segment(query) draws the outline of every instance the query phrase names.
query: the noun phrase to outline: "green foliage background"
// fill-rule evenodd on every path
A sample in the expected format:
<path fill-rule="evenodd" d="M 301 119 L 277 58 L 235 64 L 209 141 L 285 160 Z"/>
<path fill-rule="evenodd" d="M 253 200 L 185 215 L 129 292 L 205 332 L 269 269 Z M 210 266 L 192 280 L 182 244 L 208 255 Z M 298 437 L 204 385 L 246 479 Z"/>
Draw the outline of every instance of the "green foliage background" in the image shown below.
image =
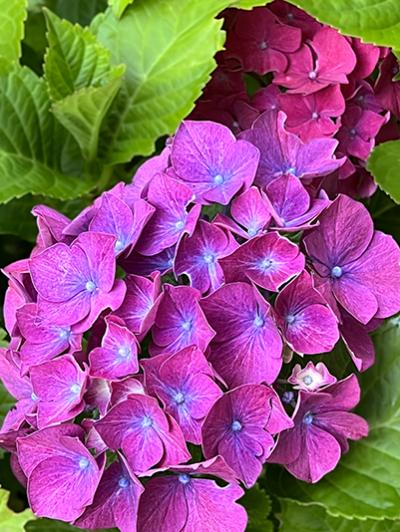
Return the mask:
<path fill-rule="evenodd" d="M 37 0 L 0 0 L 0 266 L 28 255 L 35 236 L 35 225 L 29 211 L 34 204 L 45 202 L 72 217 L 102 191 L 120 180 L 129 181 L 137 165 L 159 147 L 166 135 L 172 134 L 181 120 L 189 114 L 216 65 L 214 55 L 224 47 L 225 34 L 218 14 L 228 7 L 250 8 L 267 3 L 262 0 L 38 0 Z M 258 483 L 241 501 L 249 512 L 249 532 L 329 531 L 356 532 L 400 531 L 400 337 L 399 320 L 392 319 L 376 334 L 377 364 L 361 377 L 364 394 L 359 410 L 370 422 L 370 438 L 353 444 L 337 469 L 314 487 L 300 483 L 277 467 L 269 466 Z M 400 50 L 400 0 L 297 0 L 292 2 L 325 23 L 366 41 Z M 382 190 L 367 202 L 377 228 L 392 234 L 400 241 L 399 207 L 400 197 L 400 141 L 391 141 L 376 147 L 367 164 Z M 64 523 L 34 518 L 27 505 L 24 491 L 11 474 L 8 456 L 2 455 L 0 467 L 0 528 L 1 532 L 28 531 L 67 531 L 76 529 Z M 354 371 L 340 347 L 323 359 L 340 371 Z M 0 422 L 14 401 L 0 385 Z M 3 295 L 6 281 L 2 278 L 0 288 Z M 0 334 L 0 344 L 4 343 L 5 331 Z"/>

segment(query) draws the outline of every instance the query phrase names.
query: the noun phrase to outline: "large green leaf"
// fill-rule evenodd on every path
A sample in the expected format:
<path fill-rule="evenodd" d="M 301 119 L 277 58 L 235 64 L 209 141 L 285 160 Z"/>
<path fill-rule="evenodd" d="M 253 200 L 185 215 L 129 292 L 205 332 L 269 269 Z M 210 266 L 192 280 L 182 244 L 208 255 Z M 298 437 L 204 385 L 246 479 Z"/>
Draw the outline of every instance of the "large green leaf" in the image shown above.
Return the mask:
<path fill-rule="evenodd" d="M 26 532 L 71 532 L 75 531 L 86 532 L 89 530 L 75 527 L 65 522 L 49 519 L 37 519 L 26 524 L 25 528 Z M 96 530 L 92 529 L 92 532 L 118 532 L 118 529 L 106 529 Z"/>
<path fill-rule="evenodd" d="M 6 234 L 18 236 L 30 242 L 34 242 L 37 233 L 37 229 L 35 219 L 31 214 L 31 210 L 35 203 L 35 200 L 30 196 L 26 196 L 22 198 L 12 200 L 6 204 L 0 206 L 0 234 Z"/>
<path fill-rule="evenodd" d="M 315 504 L 304 504 L 297 501 L 286 499 L 280 499 L 281 511 L 278 517 L 281 523 L 279 530 L 281 532 L 400 532 L 400 521 L 394 521 L 386 520 L 382 521 L 370 520 L 352 520 L 339 517 L 334 517 L 329 515 L 322 506 Z"/>
<path fill-rule="evenodd" d="M 0 76 L 0 202 L 6 202 L 15 197 L 20 197 L 28 193 L 39 194 L 65 199 L 77 197 L 93 186 L 93 180 L 82 177 L 82 166 L 76 144 L 50 112 L 50 102 L 45 82 L 25 67 L 17 67 L 6 76 Z"/>
<path fill-rule="evenodd" d="M 100 128 L 109 108 L 121 85 L 121 77 L 125 69 L 124 65 L 112 66 L 110 62 L 110 52 L 97 42 L 95 37 L 90 30 L 60 19 L 50 12 L 46 11 L 49 47 L 45 60 L 45 74 L 52 99 L 55 100 L 52 110 L 59 121 L 73 136 L 79 145 L 84 157 L 92 162 L 97 156 Z"/>
<path fill-rule="evenodd" d="M 45 13 L 48 31 L 48 38 L 49 46 L 45 60 L 45 75 L 49 86 L 50 94 L 53 100 L 58 101 L 82 89 L 90 87 L 102 87 L 122 74 L 121 66 L 113 67 L 110 62 L 111 52 L 98 43 L 96 38 L 90 30 L 61 19 L 46 9 Z"/>
<path fill-rule="evenodd" d="M 271 511 L 271 501 L 269 496 L 257 484 L 250 489 L 246 491 L 245 495 L 240 499 L 239 503 L 246 508 L 248 515 L 248 524 L 245 532 L 273 532 L 273 523 L 267 519 Z"/>
<path fill-rule="evenodd" d="M 287 473 L 282 472 L 275 474 L 276 468 L 267 469 L 266 486 L 275 484 L 274 490 L 281 495 L 307 502 L 315 502 L 324 506 L 330 515 L 351 518 L 400 519 L 400 448 L 399 444 L 400 424 L 400 334 L 399 319 L 392 319 L 376 333 L 375 340 L 377 357 L 376 364 L 359 377 L 363 395 L 358 412 L 368 420 L 370 431 L 368 438 L 350 444 L 350 453 L 343 456 L 337 468 L 314 486 L 297 481 Z"/>
<path fill-rule="evenodd" d="M 21 54 L 21 42 L 24 32 L 24 21 L 26 17 L 27 0 L 0 0 L 0 72 L 5 65 L 9 65 L 17 62 Z"/>
<path fill-rule="evenodd" d="M 40 11 L 41 7 L 46 7 L 59 16 L 74 23 L 78 23 L 82 25 L 88 25 L 96 14 L 104 10 L 107 6 L 107 0 L 29 0 L 29 9 L 33 11 Z"/>
<path fill-rule="evenodd" d="M 361 37 L 364 41 L 395 48 L 400 48 L 400 1 L 394 0 L 289 0 L 294 4 L 308 12 L 322 22 L 329 24 L 339 29 L 344 33 L 349 35 Z"/>
<path fill-rule="evenodd" d="M 380 188 L 386 192 L 396 203 L 400 203 L 400 176 L 398 172 L 398 169 L 400 165 L 400 140 L 393 140 L 381 144 L 375 147 L 368 160 L 367 167 L 368 169 L 373 175 Z"/>
<path fill-rule="evenodd" d="M 13 512 L 7 505 L 9 494 L 6 490 L 0 489 L 0 529 L 3 532 L 24 532 L 24 525 L 29 521 L 35 518 L 34 514 L 28 509 L 22 512 L 18 513 Z"/>
<path fill-rule="evenodd" d="M 108 0 L 108 3 L 112 8 L 115 14 L 118 18 L 122 16 L 123 13 L 127 7 L 129 5 L 134 1 L 132 0 Z"/>
<path fill-rule="evenodd" d="M 125 82 L 112 107 L 110 115 L 102 131 L 102 151 L 107 162 L 113 164 L 129 161 L 136 154 L 148 155 L 153 151 L 155 141 L 159 136 L 172 133 L 182 118 L 188 115 L 215 65 L 214 55 L 223 45 L 222 20 L 213 19 L 225 2 L 218 0 L 135 0 L 119 20 L 110 8 L 105 15 L 100 15 L 93 26 L 100 41 L 113 52 L 114 63 L 126 63 Z"/>

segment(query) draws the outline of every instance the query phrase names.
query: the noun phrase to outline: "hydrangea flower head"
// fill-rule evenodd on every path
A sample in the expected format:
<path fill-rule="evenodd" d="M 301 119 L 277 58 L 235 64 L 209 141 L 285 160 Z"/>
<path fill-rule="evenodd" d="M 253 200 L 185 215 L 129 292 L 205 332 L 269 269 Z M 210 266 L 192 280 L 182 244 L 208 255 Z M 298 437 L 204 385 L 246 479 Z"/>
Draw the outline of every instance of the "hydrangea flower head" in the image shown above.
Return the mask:
<path fill-rule="evenodd" d="M 38 313 L 44 316 L 55 325 L 67 326 L 77 324 L 77 329 L 86 330 L 92 325 L 102 311 L 108 308 L 115 309 L 119 307 L 125 295 L 125 284 L 120 280 L 115 280 L 116 263 L 114 254 L 115 242 L 115 237 L 101 233 L 88 232 L 80 234 L 70 247 L 62 243 L 55 244 L 34 257 L 28 262 L 34 285 L 38 293 Z"/>
<path fill-rule="evenodd" d="M 239 282 L 225 285 L 202 301 L 202 307 L 208 321 L 216 332 L 215 339 L 211 344 L 207 356 L 215 369 L 230 387 L 251 383 L 274 382 L 282 366 L 282 342 L 276 326 L 272 318 L 270 306 L 262 297 L 256 288 L 250 284 Z"/>
<path fill-rule="evenodd" d="M 347 379 L 340 381 L 325 388 L 320 392 L 310 392 L 300 391 L 296 408 L 293 419 L 294 427 L 282 433 L 278 440 L 278 444 L 268 461 L 283 464 L 296 478 L 314 483 L 336 467 L 342 453 L 348 451 L 348 439 L 357 440 L 368 435 L 368 426 L 364 419 L 348 411 L 356 406 L 360 398 L 360 389 L 355 375 L 350 375 Z"/>
<path fill-rule="evenodd" d="M 368 323 L 373 317 L 382 318 L 392 315 L 400 310 L 400 303 L 397 297 L 400 287 L 400 249 L 391 237 L 373 229 L 372 219 L 363 205 L 343 195 L 339 195 L 320 217 L 320 225 L 304 238 L 304 243 L 316 275 L 316 285 L 319 290 L 323 290 L 324 297 L 328 297 L 329 302 L 335 309 L 335 300 L 350 314 L 363 324 Z"/>
<path fill-rule="evenodd" d="M 219 399 L 211 409 L 203 425 L 203 449 L 206 457 L 210 457 L 220 454 L 248 488 L 253 485 L 261 472 L 263 464 L 270 455 L 274 446 L 274 435 L 292 426 L 292 422 L 285 412 L 277 396 L 271 388 L 261 385 L 244 385 L 229 392 Z"/>
<path fill-rule="evenodd" d="M 336 159 L 333 154 L 338 144 L 336 140 L 328 138 L 319 138 L 303 143 L 299 137 L 287 131 L 284 126 L 287 116 L 282 112 L 276 113 L 264 112 L 253 124 L 252 128 L 241 133 L 240 137 L 252 143 L 260 149 L 260 161 L 257 172 L 255 182 L 258 186 L 263 187 L 275 179 L 286 174 L 291 174 L 299 178 L 309 178 L 326 175 L 334 171 L 344 163 L 344 159 Z"/>
<path fill-rule="evenodd" d="M 320 362 L 315 365 L 310 361 L 303 369 L 300 364 L 296 364 L 293 368 L 292 372 L 287 381 L 292 384 L 294 389 L 301 390 L 308 392 L 321 390 L 327 386 L 334 384 L 337 380 L 329 371 L 325 365 Z"/>
<path fill-rule="evenodd" d="M 224 126 L 215 123 L 204 121 L 184 121 L 178 130 L 173 142 L 171 157 L 173 169 L 178 177 L 189 185 L 194 192 L 197 202 L 204 203 L 216 202 L 226 205 L 231 199 L 242 187 L 247 188 L 251 185 L 254 179 L 259 159 L 259 150 L 249 142 L 236 139 L 229 129 Z"/>
<path fill-rule="evenodd" d="M 237 243 L 230 233 L 226 231 L 217 225 L 200 220 L 192 236 L 185 237 L 181 242 L 177 254 L 174 267 L 175 274 L 180 276 L 184 274 L 189 277 L 191 286 L 197 289 L 203 294 L 217 289 L 223 282 L 224 277 L 222 268 L 220 264 L 222 258 L 225 257 L 238 247 Z"/>
<path fill-rule="evenodd" d="M 164 290 L 159 303 L 152 332 L 153 343 L 149 347 L 150 353 L 153 355 L 161 353 L 166 354 L 172 354 L 186 347 L 193 345 L 197 346 L 204 352 L 215 333 L 207 322 L 199 303 L 201 295 L 196 289 L 186 286 L 179 286 L 165 285 Z"/>
<path fill-rule="evenodd" d="M 161 400 L 165 406 L 167 412 L 173 416 L 179 424 L 187 441 L 197 444 L 201 444 L 201 425 L 210 408 L 223 393 L 214 380 L 214 374 L 211 366 L 207 361 L 199 347 L 190 346 L 172 355 L 166 354 L 142 361 L 145 373 L 146 390 Z"/>
<path fill-rule="evenodd" d="M 338 320 L 321 295 L 314 287 L 310 273 L 304 272 L 292 281 L 278 294 L 274 307 L 277 317 L 277 321 L 280 326 L 287 343 L 295 352 L 302 354 L 315 354 L 331 351 L 339 338 Z"/>
<path fill-rule="evenodd" d="M 41 430 L 28 436 L 18 439 L 18 456 L 21 467 L 28 480 L 27 488 L 30 505 L 37 516 L 43 516 L 66 521 L 75 521 L 92 502 L 102 474 L 102 469 L 80 439 L 83 431 L 78 427 L 71 425 L 60 425 Z"/>
<path fill-rule="evenodd" d="M 274 77 L 274 83 L 282 85 L 288 89 L 290 93 L 301 93 L 310 94 L 320 90 L 332 84 L 348 83 L 347 75 L 351 73 L 356 65 L 356 56 L 346 38 L 333 28 L 323 27 L 314 35 L 309 44 L 305 44 L 296 52 L 290 56 L 289 66 L 285 72 L 281 72 Z"/>
<path fill-rule="evenodd" d="M 151 397 L 137 394 L 131 395 L 124 401 L 117 404 L 101 419 L 95 425 L 96 429 L 109 448 L 115 451 L 120 449 L 126 458 L 129 465 L 134 473 L 145 471 L 153 466 L 174 465 L 187 461 L 190 457 L 186 447 L 182 432 L 176 421 L 162 410 L 155 399 Z"/>
<path fill-rule="evenodd" d="M 304 269 L 304 257 L 297 246 L 285 238 L 274 232 L 272 232 L 254 238 L 242 245 L 232 253 L 220 261 L 225 277 L 226 282 L 243 281 L 250 281 L 261 287 L 271 291 L 278 291 L 279 287 Z"/>
<path fill-rule="evenodd" d="M 301 45 L 301 29 L 282 24 L 272 12 L 264 8 L 257 8 L 241 14 L 229 35 L 227 46 L 230 55 L 237 57 L 241 62 L 244 71 L 253 71 L 262 75 L 272 71 L 284 71 L 288 64 L 287 54 L 295 52 Z"/>

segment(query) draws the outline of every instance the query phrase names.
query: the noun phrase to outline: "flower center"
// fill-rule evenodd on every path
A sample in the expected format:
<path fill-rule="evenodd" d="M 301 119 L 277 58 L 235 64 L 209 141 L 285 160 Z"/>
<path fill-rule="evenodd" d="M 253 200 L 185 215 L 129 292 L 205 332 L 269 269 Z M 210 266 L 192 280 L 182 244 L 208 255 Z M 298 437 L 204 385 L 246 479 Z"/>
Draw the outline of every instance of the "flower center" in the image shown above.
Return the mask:
<path fill-rule="evenodd" d="M 79 460 L 79 467 L 81 470 L 85 470 L 89 465 L 89 461 L 88 458 L 84 457 L 81 457 Z"/>
<path fill-rule="evenodd" d="M 261 41 L 259 44 L 259 48 L 262 50 L 264 50 L 268 48 L 268 45 L 266 41 Z"/>
<path fill-rule="evenodd" d="M 153 421 L 150 417 L 146 415 L 142 420 L 141 425 L 144 428 L 148 428 L 152 427 L 153 423 Z"/>
<path fill-rule="evenodd" d="M 308 76 L 310 80 L 315 80 L 317 77 L 317 72 L 314 70 L 313 70 L 309 72 Z"/>
<path fill-rule="evenodd" d="M 115 251 L 118 252 L 122 251 L 124 248 L 125 247 L 123 242 L 122 241 L 118 239 L 115 244 Z"/>
<path fill-rule="evenodd" d="M 258 233 L 258 229 L 252 226 L 253 227 L 249 227 L 247 231 L 248 235 L 252 237 L 253 236 L 254 236 Z"/>
<path fill-rule="evenodd" d="M 263 326 L 264 325 L 264 321 L 262 317 L 257 315 L 254 319 L 253 323 L 255 327 L 259 328 Z"/>
<path fill-rule="evenodd" d="M 352 139 L 353 138 L 356 136 L 357 132 L 355 128 L 352 128 L 351 130 L 350 128 L 349 135 Z"/>
<path fill-rule="evenodd" d="M 181 326 L 182 326 L 182 330 L 183 329 L 186 331 L 190 331 L 192 328 L 192 322 L 188 320 L 189 321 L 184 321 Z"/>
<path fill-rule="evenodd" d="M 94 282 L 90 280 L 88 282 L 87 280 L 85 287 L 87 291 L 92 293 L 93 292 L 96 290 L 96 286 Z"/>
<path fill-rule="evenodd" d="M 180 220 L 175 223 L 175 227 L 178 231 L 179 230 L 183 229 L 185 224 L 184 223 L 182 220 Z"/>
<path fill-rule="evenodd" d="M 124 489 L 128 487 L 130 483 L 128 479 L 125 477 L 120 477 L 119 481 L 118 482 L 119 487 Z"/>
<path fill-rule="evenodd" d="M 339 266 L 334 266 L 331 270 L 331 276 L 334 278 L 339 278 L 342 276 L 343 272 L 342 268 Z"/>
<path fill-rule="evenodd" d="M 224 183 L 224 179 L 222 175 L 218 174 L 216 175 L 215 175 L 213 179 L 215 184 L 218 185 L 220 185 Z"/>
<path fill-rule="evenodd" d="M 313 120 L 315 120 L 319 118 L 319 114 L 318 113 L 314 111 L 311 116 Z"/>
<path fill-rule="evenodd" d="M 67 340 L 69 338 L 70 334 L 70 329 L 60 329 L 59 332 L 59 338 L 63 340 Z"/>
<path fill-rule="evenodd" d="M 260 264 L 261 269 L 265 270 L 269 269 L 272 265 L 273 264 L 273 260 L 269 258 L 266 258 L 262 260 Z"/>
<path fill-rule="evenodd" d="M 39 399 L 38 398 L 37 396 L 33 391 L 31 395 L 31 400 L 35 402 Z"/>
<path fill-rule="evenodd" d="M 303 423 L 307 425 L 308 425 L 312 424 L 313 420 L 313 415 L 310 413 L 306 413 L 304 417 L 303 418 Z"/>
<path fill-rule="evenodd" d="M 179 405 L 184 403 L 185 401 L 185 397 L 183 393 L 182 392 L 177 392 L 173 397 L 173 401 L 174 399 L 175 403 Z"/>
<path fill-rule="evenodd" d="M 287 324 L 291 325 L 292 324 L 295 322 L 296 318 L 294 315 L 290 314 L 286 316 L 286 320 Z"/>
<path fill-rule="evenodd" d="M 242 425 L 239 420 L 234 420 L 231 425 L 231 427 L 232 431 L 237 432 L 242 430 Z"/>
<path fill-rule="evenodd" d="M 309 375 L 305 375 L 307 376 L 304 376 L 303 380 L 304 384 L 308 386 L 312 384 L 313 382 L 313 378 Z"/>
<path fill-rule="evenodd" d="M 210 253 L 207 253 L 203 255 L 204 262 L 207 264 L 210 264 L 214 262 L 215 261 L 215 257 L 214 255 Z"/>
<path fill-rule="evenodd" d="M 80 392 L 81 388 L 79 384 L 73 384 L 70 388 L 71 392 L 74 394 L 78 394 Z"/>
<path fill-rule="evenodd" d="M 190 476 L 188 474 L 184 473 L 178 476 L 178 480 L 183 484 L 185 485 L 189 483 L 190 481 Z"/>
<path fill-rule="evenodd" d="M 131 351 L 129 347 L 125 346 L 118 348 L 118 355 L 123 358 L 124 358 L 128 357 L 131 353 Z"/>

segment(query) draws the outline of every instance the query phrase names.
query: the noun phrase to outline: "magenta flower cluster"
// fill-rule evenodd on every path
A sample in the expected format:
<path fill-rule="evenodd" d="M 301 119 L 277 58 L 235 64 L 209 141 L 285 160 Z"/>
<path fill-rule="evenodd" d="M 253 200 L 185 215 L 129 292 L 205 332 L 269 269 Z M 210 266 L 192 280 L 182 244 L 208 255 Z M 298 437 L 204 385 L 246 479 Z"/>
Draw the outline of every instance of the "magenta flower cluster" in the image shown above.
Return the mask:
<path fill-rule="evenodd" d="M 367 198 L 375 192 L 376 184 L 365 167 L 368 156 L 376 143 L 400 138 L 397 120 L 400 116 L 400 84 L 395 78 L 399 71 L 397 59 L 389 49 L 363 43 L 360 39 L 343 36 L 337 30 L 321 24 L 304 12 L 292 5 L 281 0 L 276 0 L 269 5 L 248 11 L 230 9 L 225 12 L 226 49 L 217 55 L 218 66 L 191 116 L 196 119 L 211 120 L 227 125 L 235 134 L 246 131 L 241 138 L 252 140 L 262 151 L 262 130 L 269 127 L 264 118 L 256 119 L 266 112 L 279 114 L 286 131 L 295 134 L 304 144 L 303 150 L 319 152 L 317 148 L 322 138 L 331 142 L 323 144 L 328 153 L 330 148 L 342 162 L 338 167 L 329 168 L 329 162 L 323 169 L 317 161 L 320 177 L 324 172 L 323 189 L 330 194 L 344 193 L 353 197 Z M 302 178 L 315 176 L 313 168 L 304 168 L 301 161 L 281 147 L 279 162 L 274 154 L 263 153 L 256 184 L 265 184 L 285 171 Z M 251 80 L 251 98 L 247 93 L 245 79 Z"/>
<path fill-rule="evenodd" d="M 351 411 L 360 400 L 360 388 L 355 373 L 338 380 L 322 362 L 302 364 L 302 356 L 329 353 L 342 338 L 358 372 L 373 365 L 375 354 L 369 332 L 400 309 L 400 249 L 392 238 L 376 230 L 364 204 L 325 185 L 348 180 L 344 167 L 359 171 L 380 127 L 387 119 L 367 79 L 383 51 L 344 37 L 280 2 L 253 12 L 228 14 L 228 42 L 224 60 L 240 59 L 242 67 L 262 75 L 272 71 L 274 84 L 256 94 L 250 104 L 234 92 L 241 73 L 219 67 L 226 78 L 221 86 L 216 73 L 195 113 L 217 103 L 217 87 L 229 86 L 232 106 L 240 114 L 241 132 L 208 120 L 186 120 L 161 153 L 140 166 L 131 184 L 118 183 L 72 220 L 41 204 L 33 210 L 38 226 L 37 244 L 30 257 L 5 267 L 9 282 L 4 307 L 5 324 L 12 341 L 0 354 L 0 378 L 16 401 L 0 429 L 0 445 L 10 452 L 14 474 L 26 488 L 30 505 L 36 515 L 63 520 L 85 529 L 117 527 L 123 532 L 158 530 L 169 531 L 240 532 L 246 529 L 247 514 L 238 500 L 256 481 L 267 461 L 281 464 L 298 479 L 314 483 L 335 468 L 350 439 L 360 439 L 369 433 L 366 421 Z M 347 126 L 360 133 L 344 137 Z M 306 112 L 319 114 L 313 123 Z M 283 95 L 276 84 L 289 89 Z"/>

